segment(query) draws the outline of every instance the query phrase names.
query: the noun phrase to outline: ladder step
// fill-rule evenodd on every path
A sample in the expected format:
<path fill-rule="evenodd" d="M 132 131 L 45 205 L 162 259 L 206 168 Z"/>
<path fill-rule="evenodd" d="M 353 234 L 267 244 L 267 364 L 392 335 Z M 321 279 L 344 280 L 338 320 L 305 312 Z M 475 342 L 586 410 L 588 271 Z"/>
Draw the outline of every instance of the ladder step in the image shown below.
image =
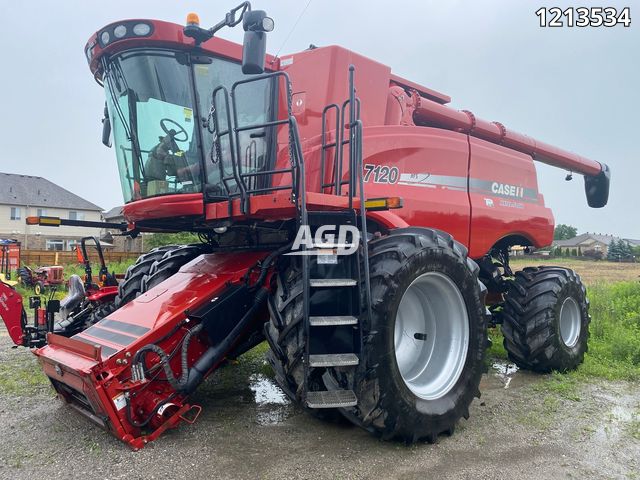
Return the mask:
<path fill-rule="evenodd" d="M 353 286 L 357 285 L 357 281 L 354 279 L 345 279 L 310 279 L 310 287 L 340 287 Z"/>
<path fill-rule="evenodd" d="M 357 398 L 355 394 L 352 390 L 333 390 L 329 391 L 316 391 L 308 392 L 306 398 L 306 403 L 309 408 L 340 408 L 349 407 L 357 405 Z"/>
<path fill-rule="evenodd" d="M 309 355 L 309 365 L 312 367 L 332 367 L 353 366 L 358 365 L 359 361 L 358 356 L 353 353 L 343 353 L 341 354 L 317 354 Z"/>
<path fill-rule="evenodd" d="M 357 317 L 353 316 L 310 316 L 310 326 L 329 326 L 352 325 L 356 325 L 358 321 Z"/>

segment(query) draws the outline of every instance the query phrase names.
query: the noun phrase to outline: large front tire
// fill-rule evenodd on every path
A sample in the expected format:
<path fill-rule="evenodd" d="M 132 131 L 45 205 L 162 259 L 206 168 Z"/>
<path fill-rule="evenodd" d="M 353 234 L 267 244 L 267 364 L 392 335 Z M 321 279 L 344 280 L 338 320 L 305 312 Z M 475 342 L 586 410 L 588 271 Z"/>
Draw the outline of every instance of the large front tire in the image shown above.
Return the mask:
<path fill-rule="evenodd" d="M 559 267 L 529 267 L 515 273 L 515 278 L 510 284 L 506 296 L 502 329 L 505 347 L 511 360 L 516 363 L 519 367 L 543 373 L 555 370 L 562 372 L 574 369 L 583 362 L 589 336 L 590 317 L 588 312 L 589 306 L 585 288 L 579 276 L 572 270 Z"/>
<path fill-rule="evenodd" d="M 479 385 L 484 367 L 484 354 L 487 342 L 484 299 L 485 289 L 478 280 L 478 267 L 467 255 L 467 249 L 444 232 L 419 228 L 398 229 L 389 236 L 370 242 L 370 255 L 372 302 L 372 319 L 362 324 L 364 345 L 358 369 L 330 368 L 324 372 L 313 369 L 313 373 L 323 376 L 310 379 L 311 384 L 321 381 L 327 389 L 354 389 L 358 399 L 357 407 L 339 410 L 348 420 L 386 439 L 399 438 L 412 442 L 424 438 L 434 442 L 439 433 L 451 433 L 460 417 L 468 417 L 469 406 L 475 396 L 479 396 Z M 274 367 L 277 382 L 295 399 L 300 401 L 303 376 L 302 286 L 299 273 L 291 268 L 279 282 L 277 291 L 271 302 L 271 323 L 265 328 L 272 350 L 267 356 Z M 416 383 L 411 381 L 411 360 L 395 349 L 402 344 L 397 333 L 401 323 L 400 335 L 408 334 L 418 343 L 430 344 L 428 348 L 413 356 L 415 362 L 422 361 L 429 372 Z M 424 317 L 436 322 L 430 331 L 409 331 L 415 324 L 401 320 L 414 308 L 423 308 Z M 447 319 L 457 326 L 447 331 L 458 339 L 438 337 L 437 328 L 446 329 Z M 417 293 L 416 289 L 427 292 L 418 303 L 403 301 Z M 429 301 L 438 306 L 438 315 L 427 315 Z M 316 410 L 324 415 L 335 416 L 336 410 Z M 439 302 L 438 293 L 450 301 Z M 457 314 L 460 318 L 452 319 L 445 314 Z M 447 355 L 448 347 L 452 347 L 453 355 Z M 447 313 L 443 307 L 458 311 Z M 428 363 L 432 356 L 438 362 Z M 455 364 L 450 369 L 448 360 Z M 407 353 L 406 343 L 401 347 Z"/>
<path fill-rule="evenodd" d="M 467 255 L 467 249 L 448 234 L 437 230 L 422 228 L 408 228 L 395 230 L 390 235 L 369 243 L 371 280 L 372 318 L 364 328 L 364 344 L 361 361 L 354 379 L 336 369 L 328 373 L 343 388 L 353 382 L 358 400 L 357 407 L 343 410 L 347 418 L 387 439 L 399 438 L 411 443 L 424 438 L 433 443 L 441 433 L 451 434 L 460 417 L 468 418 L 470 405 L 474 397 L 480 397 L 479 386 L 484 367 L 484 357 L 487 344 L 487 317 L 484 302 L 485 289 L 478 279 L 479 268 Z"/>

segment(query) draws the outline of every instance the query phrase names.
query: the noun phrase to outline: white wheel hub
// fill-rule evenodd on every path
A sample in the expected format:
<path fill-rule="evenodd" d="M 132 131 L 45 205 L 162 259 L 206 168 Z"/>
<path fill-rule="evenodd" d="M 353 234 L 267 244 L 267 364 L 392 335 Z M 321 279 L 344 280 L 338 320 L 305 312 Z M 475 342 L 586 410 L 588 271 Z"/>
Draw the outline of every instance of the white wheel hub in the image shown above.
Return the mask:
<path fill-rule="evenodd" d="M 567 297 L 562 304 L 559 315 L 560 331 L 561 339 L 566 346 L 570 348 L 574 347 L 577 343 L 580 336 L 581 328 L 581 314 L 579 306 L 575 299 L 571 297 Z"/>
<path fill-rule="evenodd" d="M 459 379 L 465 365 L 470 337 L 468 312 L 462 295 L 456 284 L 446 275 L 436 272 L 428 272 L 415 279 L 404 293 L 398 308 L 395 321 L 394 336 L 395 355 L 398 367 L 406 386 L 418 397 L 428 400 L 433 400 L 443 397 L 452 389 Z"/>

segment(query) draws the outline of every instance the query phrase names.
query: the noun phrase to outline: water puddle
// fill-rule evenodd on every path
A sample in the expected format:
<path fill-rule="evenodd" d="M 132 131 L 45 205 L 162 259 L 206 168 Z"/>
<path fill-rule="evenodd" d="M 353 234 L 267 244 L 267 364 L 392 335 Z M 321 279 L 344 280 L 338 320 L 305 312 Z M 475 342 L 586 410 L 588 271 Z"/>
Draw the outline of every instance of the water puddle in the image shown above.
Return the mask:
<path fill-rule="evenodd" d="M 500 360 L 494 359 L 487 375 L 484 375 L 481 384 L 481 390 L 499 390 L 519 387 L 529 383 L 533 380 L 526 372 L 522 371 L 513 363 L 506 360 Z"/>
<path fill-rule="evenodd" d="M 262 374 L 252 374 L 249 378 L 249 387 L 254 393 L 255 397 L 255 401 L 258 406 L 262 406 L 271 404 L 282 405 L 288 405 L 290 402 L 286 395 L 271 379 Z"/>
<path fill-rule="evenodd" d="M 281 423 L 289 417 L 294 412 L 290 401 L 284 392 L 270 379 L 262 374 L 252 374 L 249 378 L 249 389 L 253 392 L 256 406 L 257 406 L 256 421 L 259 425 L 267 426 Z"/>
<path fill-rule="evenodd" d="M 504 389 L 508 389 L 514 376 L 518 372 L 519 368 L 515 364 L 504 361 L 497 361 L 492 364 L 492 368 L 494 371 L 494 376 L 504 383 Z"/>
<path fill-rule="evenodd" d="M 636 413 L 638 406 L 636 397 L 632 395 L 625 395 L 624 394 L 615 398 L 605 395 L 612 406 L 609 410 L 601 415 L 601 423 L 595 428 L 595 439 L 603 443 L 613 443 L 625 435 L 625 430 L 629 428 L 631 423 L 637 420 L 640 420 L 640 416 Z"/>

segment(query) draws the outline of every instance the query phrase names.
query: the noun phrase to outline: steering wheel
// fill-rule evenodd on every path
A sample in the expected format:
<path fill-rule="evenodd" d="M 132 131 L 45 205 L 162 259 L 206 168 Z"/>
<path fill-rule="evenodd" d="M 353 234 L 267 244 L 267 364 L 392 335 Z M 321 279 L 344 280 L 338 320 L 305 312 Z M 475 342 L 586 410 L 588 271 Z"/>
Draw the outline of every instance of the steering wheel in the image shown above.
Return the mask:
<path fill-rule="evenodd" d="M 161 129 L 175 141 L 182 142 L 186 142 L 189 138 L 188 134 L 184 128 L 179 124 L 173 120 L 168 118 L 163 118 L 160 122 Z M 173 125 L 178 129 L 169 128 L 166 124 Z M 184 138 L 179 138 L 177 137 L 183 133 Z"/>

